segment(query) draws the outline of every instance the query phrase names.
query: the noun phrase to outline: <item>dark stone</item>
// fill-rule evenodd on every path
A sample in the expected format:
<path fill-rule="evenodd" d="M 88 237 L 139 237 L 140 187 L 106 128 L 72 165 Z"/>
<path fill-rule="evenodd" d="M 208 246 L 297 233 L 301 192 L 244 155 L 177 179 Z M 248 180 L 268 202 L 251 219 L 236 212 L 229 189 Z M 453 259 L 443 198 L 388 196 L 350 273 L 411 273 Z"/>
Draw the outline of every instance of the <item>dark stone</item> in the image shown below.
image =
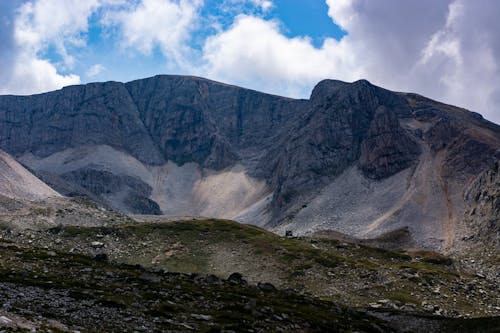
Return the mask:
<path fill-rule="evenodd" d="M 264 283 L 260 282 L 257 284 L 257 288 L 262 289 L 260 290 L 272 291 L 276 290 L 276 288 L 273 284 L 265 282 Z"/>
<path fill-rule="evenodd" d="M 349 244 L 347 243 L 340 243 L 336 245 L 336 248 L 339 249 L 345 249 L 349 248 Z"/>
<path fill-rule="evenodd" d="M 103 253 L 99 253 L 94 256 L 94 260 L 99 261 L 107 261 L 108 259 L 108 258 L 107 254 Z"/>
<path fill-rule="evenodd" d="M 232 273 L 228 278 L 228 281 L 235 284 L 247 284 L 247 282 L 243 277 L 241 273 L 235 272 L 236 273 Z"/>
<path fill-rule="evenodd" d="M 212 284 L 222 284 L 222 280 L 216 276 L 214 275 L 207 275 L 205 279 L 206 282 Z"/>

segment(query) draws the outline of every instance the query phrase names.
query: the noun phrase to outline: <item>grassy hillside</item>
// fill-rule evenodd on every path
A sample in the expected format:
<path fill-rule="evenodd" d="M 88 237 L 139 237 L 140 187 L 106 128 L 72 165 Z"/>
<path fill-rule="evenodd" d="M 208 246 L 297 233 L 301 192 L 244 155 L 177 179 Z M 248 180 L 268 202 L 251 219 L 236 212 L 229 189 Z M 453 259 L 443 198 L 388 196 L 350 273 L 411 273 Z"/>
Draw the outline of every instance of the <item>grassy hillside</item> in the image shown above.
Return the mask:
<path fill-rule="evenodd" d="M 361 332 L 369 332 L 379 328 L 385 331 L 394 331 L 383 321 L 364 313 L 337 306 L 331 303 L 281 291 L 248 285 L 243 282 L 221 280 L 210 277 L 147 270 L 139 266 L 115 265 L 80 255 L 49 251 L 37 248 L 21 248 L 7 244 L 0 244 L 1 264 L 0 269 L 0 296 L 5 305 L 0 312 L 0 327 L 15 331 L 31 331 L 36 328 L 44 332 L 62 332 L 79 330 L 89 332 L 181 332 L 185 331 L 216 332 L 233 330 L 251 332 L 257 331 L 276 332 L 315 332 L 355 330 Z"/>
<path fill-rule="evenodd" d="M 486 318 L 469 320 L 457 319 L 446 319 L 392 310 L 375 310 L 370 312 L 351 308 L 299 294 L 289 290 L 277 290 L 268 284 L 252 285 L 234 276 L 227 280 L 194 274 L 169 273 L 158 270 L 147 269 L 139 265 L 113 264 L 100 257 L 96 258 L 33 247 L 18 247 L 7 241 L 0 241 L 0 298 L 3 304 L 0 314 L 0 327 L 3 332 L 164 332 L 394 332 L 494 332 L 499 323 L 498 318 Z"/>
<path fill-rule="evenodd" d="M 353 243 L 342 243 L 332 240 L 317 238 L 284 238 L 256 227 L 225 220 L 198 220 L 166 223 L 135 223 L 110 227 L 60 227 L 41 231 L 3 232 L 3 237 L 11 240 L 22 246 L 34 246 L 88 255 L 105 254 L 113 262 L 134 264 L 173 272 L 211 274 L 224 278 L 235 272 L 240 272 L 249 283 L 268 282 L 279 288 L 289 288 L 328 300 L 359 308 L 400 310 L 408 312 L 421 311 L 439 315 L 455 317 L 467 317 L 492 316 L 500 314 L 500 292 L 494 283 L 480 277 L 463 274 L 455 270 L 453 262 L 449 259 L 433 252 L 418 251 L 408 252 L 383 250 Z"/>

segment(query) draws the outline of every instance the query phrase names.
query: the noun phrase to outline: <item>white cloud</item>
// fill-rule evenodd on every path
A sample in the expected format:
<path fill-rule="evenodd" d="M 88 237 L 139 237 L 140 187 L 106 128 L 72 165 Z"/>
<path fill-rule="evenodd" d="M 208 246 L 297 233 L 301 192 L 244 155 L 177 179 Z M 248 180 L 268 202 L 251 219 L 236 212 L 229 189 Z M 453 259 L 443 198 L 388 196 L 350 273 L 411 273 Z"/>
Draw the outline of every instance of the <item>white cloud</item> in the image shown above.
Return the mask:
<path fill-rule="evenodd" d="M 34 53 L 39 52 L 50 45 L 54 45 L 58 53 L 62 56 L 64 63 L 67 67 L 71 68 L 74 62 L 74 58 L 68 54 L 66 44 L 78 45 L 80 46 L 85 45 L 85 40 L 80 34 L 88 30 L 88 18 L 93 11 L 99 7 L 99 0 L 78 1 L 80 0 L 39 0 L 35 2 L 28 2 L 24 4 L 19 8 L 15 26 L 15 39 L 18 45 L 23 47 Z"/>
<path fill-rule="evenodd" d="M 485 0 L 469 1 L 458 0 L 450 1 L 434 1 L 428 0 L 413 2 L 390 0 L 381 1 L 357 0 L 327 0 L 330 16 L 348 31 L 345 41 L 349 48 L 348 52 L 357 58 L 356 62 L 365 66 L 362 76 L 390 89 L 418 92 L 432 98 L 481 112 L 490 119 L 500 123 L 500 113 L 497 106 L 500 95 L 500 43 L 495 32 L 500 30 L 500 23 L 494 14 L 500 12 L 500 2 Z"/>
<path fill-rule="evenodd" d="M 0 81 L 0 93 L 29 94 L 57 89 L 67 85 L 80 83 L 80 75 L 71 74 L 78 59 L 74 50 L 80 50 L 86 46 L 90 16 L 99 11 L 100 24 L 111 26 L 110 35 L 106 35 L 114 42 L 117 33 L 121 34 L 123 45 L 137 49 L 143 53 L 149 53 L 158 46 L 174 67 L 187 68 L 192 66 L 187 59 L 191 53 L 191 49 L 187 46 L 187 41 L 191 38 L 190 33 L 195 27 L 198 12 L 203 0 L 90 0 L 84 1 L 76 0 L 15 0 L 8 4 L 0 4 L 0 8 L 8 10 L 12 20 L 2 17 L 0 36 L 0 40 L 6 39 L 10 44 L 4 43 L 4 47 L 9 49 L 0 52 L 0 63 L 4 69 Z M 84 73 L 88 77 L 96 76 L 105 69 L 100 63 L 89 67 Z M 60 57 L 61 61 L 57 61 L 54 56 L 46 57 L 44 55 L 48 49 Z M 86 64 L 79 62 L 79 68 Z"/>
<path fill-rule="evenodd" d="M 472 2 L 456 1 L 450 4 L 447 18 L 445 24 L 431 36 L 421 55 L 421 59 L 412 71 L 418 74 L 415 81 L 415 89 L 436 98 L 441 98 L 454 104 L 461 105 L 480 112 L 488 118 L 500 123 L 500 112 L 498 105 L 500 94 L 500 44 L 495 32 L 500 30 L 500 23 L 496 20 L 494 12 L 500 11 L 500 6 L 492 2 L 480 1 L 475 6 Z M 427 73 L 431 70 L 436 73 L 433 82 Z"/>
<path fill-rule="evenodd" d="M 255 16 L 238 16 L 231 27 L 207 39 L 203 51 L 205 63 L 204 74 L 217 79 L 275 93 L 306 97 L 315 83 L 324 78 L 335 78 L 348 81 L 364 78 L 392 90 L 418 92 L 426 96 L 481 112 L 489 119 L 500 122 L 500 114 L 497 108 L 500 97 L 500 41 L 495 33 L 500 30 L 500 22 L 494 15 L 500 11 L 500 2 L 486 0 L 470 1 L 435 1 L 431 0 L 413 1 L 387 0 L 380 1 L 364 0 L 326 0 L 329 10 L 328 15 L 348 33 L 340 42 L 327 38 L 321 47 L 314 47 L 309 38 L 287 38 L 280 29 L 280 23 Z"/>
<path fill-rule="evenodd" d="M 334 1 L 337 7 L 330 6 L 329 14 L 340 13 L 334 18 L 349 34 L 340 41 L 327 37 L 320 47 L 315 47 L 308 37 L 287 38 L 280 28 L 280 23 L 255 16 L 241 15 L 236 18 L 233 25 L 228 29 L 208 38 L 203 49 L 205 63 L 204 74 L 213 78 L 247 86 L 256 89 L 297 97 L 307 97 L 315 83 L 325 78 L 334 78 L 350 81 L 365 78 L 381 83 L 379 79 L 392 65 L 403 69 L 399 75 L 408 76 L 408 70 L 419 60 L 421 51 L 425 46 L 428 40 L 426 36 L 419 36 L 413 29 L 394 28 L 408 20 L 397 16 L 399 10 L 387 11 L 382 10 L 377 19 L 373 18 L 371 20 L 387 21 L 387 27 L 379 28 L 365 24 L 368 19 L 357 12 L 358 8 L 351 0 Z M 406 9 L 403 14 L 417 13 L 427 10 L 424 6 L 414 5 Z M 427 24 L 426 29 L 429 36 L 439 28 L 438 24 Z M 400 41 L 398 31 L 408 34 L 408 41 Z M 407 56 L 407 49 L 413 50 L 412 58 Z M 431 18 L 438 15 L 431 12 L 426 14 Z M 392 77 L 394 73 L 392 69 L 387 77 Z M 364 8 L 367 4 L 362 4 L 359 8 Z"/>
<path fill-rule="evenodd" d="M 266 12 L 270 10 L 274 5 L 272 1 L 264 0 L 258 0 L 258 4 L 264 12 Z"/>
<path fill-rule="evenodd" d="M 274 2 L 270 0 L 223 0 L 219 6 L 222 11 L 226 13 L 235 15 L 244 14 L 255 13 L 253 14 L 261 13 L 265 14 L 275 7 Z"/>
<path fill-rule="evenodd" d="M 40 59 L 33 57 L 29 54 L 19 54 L 14 65 L 13 74 L 8 80 L 8 86 L 3 88 L 0 92 L 3 94 L 11 93 L 20 94 L 30 94 L 48 91 L 61 88 L 61 87 L 80 83 L 80 80 L 78 76 L 73 74 L 65 75 L 58 74 L 56 69 L 51 63 L 46 60 Z"/>
<path fill-rule="evenodd" d="M 320 80 L 340 72 L 347 68 L 351 68 L 348 57 L 343 57 L 343 42 L 339 42 L 333 39 L 326 39 L 321 48 L 315 48 L 309 38 L 288 38 L 280 32 L 280 24 L 276 21 L 268 21 L 254 16 L 240 15 L 236 19 L 232 27 L 225 31 L 208 38 L 203 49 L 204 59 L 206 64 L 203 69 L 209 77 L 269 92 L 297 96 L 303 96 L 305 92 L 309 93 L 312 86 Z"/>
<path fill-rule="evenodd" d="M 124 46 L 134 48 L 145 54 L 150 54 L 155 47 L 159 47 L 168 60 L 181 65 L 187 65 L 186 58 L 190 51 L 187 42 L 190 38 L 190 34 L 195 28 L 198 17 L 198 11 L 203 2 L 200 0 L 143 0 L 130 10 L 124 9 L 109 14 L 106 19 L 107 24 L 112 25 L 118 25 L 121 27 L 122 41 Z"/>
<path fill-rule="evenodd" d="M 86 75 L 91 78 L 96 76 L 102 73 L 106 68 L 101 64 L 94 64 L 87 70 Z"/>
<path fill-rule="evenodd" d="M 260 9 L 261 11 L 266 12 L 273 8 L 274 7 L 274 3 L 272 1 L 268 0 L 230 0 L 233 2 L 248 2 L 252 4 L 254 6 Z"/>
<path fill-rule="evenodd" d="M 67 49 L 68 45 L 75 46 L 85 45 L 85 39 L 80 35 L 88 30 L 88 18 L 99 6 L 98 0 L 81 1 L 77 0 L 39 0 L 24 2 L 17 8 L 13 22 L 9 27 L 8 33 L 12 34 L 10 48 L 11 55 L 6 63 L 10 68 L 9 72 L 1 80 L 2 84 L 1 93 L 31 94 L 60 88 L 67 85 L 76 84 L 80 82 L 79 76 L 75 74 L 60 74 L 55 65 L 40 55 L 49 47 L 54 47 L 63 60 L 62 69 L 71 69 L 74 63 L 74 58 L 69 54 Z"/>

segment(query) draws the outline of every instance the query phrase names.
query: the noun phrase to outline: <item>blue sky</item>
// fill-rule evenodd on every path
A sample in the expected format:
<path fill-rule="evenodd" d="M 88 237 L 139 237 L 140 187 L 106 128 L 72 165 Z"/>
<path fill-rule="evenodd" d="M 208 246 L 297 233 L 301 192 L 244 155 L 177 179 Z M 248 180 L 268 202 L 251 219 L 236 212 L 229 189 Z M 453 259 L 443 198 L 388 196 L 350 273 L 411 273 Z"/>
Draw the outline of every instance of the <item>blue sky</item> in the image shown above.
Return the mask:
<path fill-rule="evenodd" d="M 280 31 L 289 38 L 300 37 L 307 37 L 311 39 L 311 44 L 319 49 L 326 38 L 333 38 L 339 41 L 346 33 L 328 15 L 328 7 L 325 1 L 283 0 L 273 1 L 271 7 L 263 12 L 253 1 L 231 3 L 218 0 L 206 0 L 200 10 L 200 21 L 195 32 L 187 43 L 197 52 L 202 52 L 203 44 L 206 38 L 218 31 L 209 24 L 205 24 L 205 20 L 213 20 L 212 15 L 223 30 L 229 29 L 234 22 L 235 16 L 240 15 L 253 15 L 269 20 L 273 20 L 280 23 Z M 98 12 L 89 17 L 89 28 L 87 32 L 87 46 L 83 48 L 76 48 L 80 59 L 77 65 L 83 83 L 98 80 L 113 80 L 126 81 L 154 75 L 159 73 L 190 74 L 200 75 L 196 73 L 186 72 L 186 68 L 178 67 L 174 64 L 169 64 L 159 46 L 154 47 L 150 54 L 146 54 L 130 49 L 119 49 L 120 41 L 118 36 L 110 32 L 108 27 L 104 27 L 99 23 L 102 18 Z M 53 46 L 41 51 L 40 55 L 54 63 L 61 62 L 61 57 Z M 96 64 L 102 64 L 104 68 L 98 75 L 87 75 L 88 68 Z M 72 70 L 61 68 L 61 73 L 69 74 Z M 106 57 L 106 55 L 115 55 L 119 53 L 118 57 Z"/>
<path fill-rule="evenodd" d="M 30 94 L 57 89 L 67 85 L 108 80 L 127 81 L 159 74 L 181 74 L 201 76 L 266 92 L 300 98 L 307 98 L 315 84 L 325 78 L 353 81 L 363 78 L 392 90 L 416 92 L 436 99 L 480 112 L 489 119 L 500 123 L 500 41 L 497 35 L 500 25 L 497 15 L 500 11 L 500 2 L 493 0 L 407 0 L 85 0 L 10 0 L 0 2 L 0 94 Z"/>

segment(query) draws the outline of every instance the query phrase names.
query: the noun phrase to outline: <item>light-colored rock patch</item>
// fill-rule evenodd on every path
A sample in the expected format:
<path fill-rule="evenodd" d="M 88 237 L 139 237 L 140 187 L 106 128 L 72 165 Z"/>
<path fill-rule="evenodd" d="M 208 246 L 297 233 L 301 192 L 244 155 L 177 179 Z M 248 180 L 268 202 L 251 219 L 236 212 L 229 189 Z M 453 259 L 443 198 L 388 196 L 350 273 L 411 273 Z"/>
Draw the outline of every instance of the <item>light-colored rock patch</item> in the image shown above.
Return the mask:
<path fill-rule="evenodd" d="M 269 190 L 265 182 L 250 177 L 242 166 L 238 165 L 224 170 L 218 171 L 203 169 L 195 163 L 187 163 L 181 166 L 170 161 L 163 165 L 156 166 L 146 165 L 128 154 L 108 146 L 95 146 L 89 147 L 74 148 L 59 152 L 45 158 L 39 158 L 29 154 L 21 156 L 20 160 L 34 169 L 58 174 L 62 174 L 83 168 L 88 168 L 111 172 L 116 175 L 127 175 L 141 180 L 152 188 L 150 198 L 159 204 L 163 214 L 174 216 L 200 216 L 232 219 L 255 224 L 268 220 L 262 207 L 264 203 L 268 203 Z M 123 195 L 119 193 L 109 193 L 105 198 L 111 202 L 115 208 L 119 209 L 123 207 Z"/>
<path fill-rule="evenodd" d="M 60 195 L 27 170 L 10 156 L 4 152 L 0 150 L 0 194 L 11 198 L 27 200 L 41 200 L 53 197 L 60 197 Z"/>

